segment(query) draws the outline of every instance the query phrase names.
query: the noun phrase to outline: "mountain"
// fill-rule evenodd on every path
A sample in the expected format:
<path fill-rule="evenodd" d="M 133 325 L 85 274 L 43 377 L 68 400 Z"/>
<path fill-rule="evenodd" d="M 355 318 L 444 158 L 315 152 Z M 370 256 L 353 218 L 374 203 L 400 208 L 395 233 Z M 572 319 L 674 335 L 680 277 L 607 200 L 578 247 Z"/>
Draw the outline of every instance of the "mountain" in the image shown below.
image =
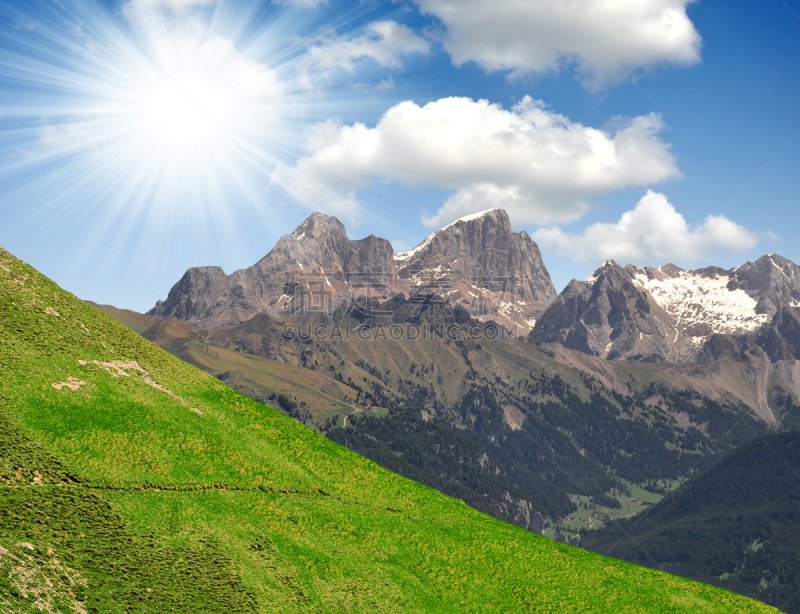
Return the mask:
<path fill-rule="evenodd" d="M 260 312 L 273 315 L 301 310 L 326 311 L 347 304 L 353 296 L 363 297 L 363 304 L 369 311 L 371 300 L 382 301 L 401 293 L 418 303 L 433 303 L 451 311 L 457 303 L 484 320 L 494 319 L 527 333 L 537 317 L 555 297 L 556 293 L 535 242 L 525 233 L 515 233 L 504 210 L 496 209 L 459 220 L 431 235 L 412 251 L 395 255 L 389 242 L 373 235 L 360 240 L 350 240 L 343 225 L 334 217 L 314 212 L 289 235 L 282 236 L 274 248 L 256 264 L 228 275 L 219 267 L 201 267 L 189 269 L 170 291 L 166 301 L 161 301 L 148 313 L 213 327 L 244 322 Z"/>
<path fill-rule="evenodd" d="M 800 432 L 762 436 L 736 449 L 711 468 L 695 477 L 638 517 L 613 523 L 598 531 L 584 534 L 582 546 L 596 552 L 664 570 L 752 596 L 789 613 L 800 613 L 800 556 L 796 547 L 800 537 Z"/>
<path fill-rule="evenodd" d="M 242 322 L 261 312 L 274 314 L 288 307 L 294 291 L 292 278 L 301 279 L 308 275 L 322 285 L 325 298 L 341 303 L 347 299 L 349 284 L 345 274 L 370 272 L 386 273 L 393 279 L 395 272 L 392 248 L 388 241 L 371 235 L 356 242 L 348 239 L 345 228 L 337 218 L 314 212 L 289 235 L 283 235 L 272 250 L 254 265 L 228 275 L 219 267 L 199 267 L 189 269 L 170 291 L 166 301 L 159 301 L 149 314 L 169 317 L 210 326 L 216 326 Z"/>
<path fill-rule="evenodd" d="M 800 306 L 800 267 L 780 256 L 772 254 L 729 270 L 713 267 L 688 271 L 671 264 L 655 268 L 622 267 L 609 260 L 586 281 L 573 280 L 543 314 L 530 334 L 530 340 L 547 343 L 559 343 L 569 348 L 606 359 L 681 363 L 714 361 L 758 346 L 775 361 L 794 357 L 795 342 L 787 328 L 787 322 L 797 318 L 793 310 Z"/>
<path fill-rule="evenodd" d="M 0 442 L 0 599 L 3 611 L 174 612 L 380 611 L 384 612 L 523 611 L 555 612 L 672 611 L 681 603 L 694 612 L 768 612 L 774 610 L 739 595 L 559 544 L 497 520 L 388 471 L 309 430 L 296 421 L 234 392 L 220 381 L 178 360 L 91 306 L 85 304 L 6 252 L 0 249 Z"/>
<path fill-rule="evenodd" d="M 394 255 L 399 278 L 413 280 L 432 271 L 442 274 L 447 271 L 452 272 L 452 285 L 448 288 L 452 302 L 471 306 L 470 312 L 479 317 L 489 315 L 508 326 L 521 325 L 525 331 L 556 297 L 556 292 L 542 259 L 538 246 L 526 232 L 513 232 L 508 215 L 503 209 L 494 209 L 462 218 L 435 232 L 412 250 Z"/>
<path fill-rule="evenodd" d="M 670 342 L 674 332 L 670 317 L 648 292 L 641 287 L 629 268 L 622 268 L 610 259 L 605 263 L 586 281 L 572 280 L 539 319 L 530 335 L 531 340 L 560 344 L 568 348 L 610 360 L 623 358 L 648 362 L 663 362 L 678 357 Z"/>

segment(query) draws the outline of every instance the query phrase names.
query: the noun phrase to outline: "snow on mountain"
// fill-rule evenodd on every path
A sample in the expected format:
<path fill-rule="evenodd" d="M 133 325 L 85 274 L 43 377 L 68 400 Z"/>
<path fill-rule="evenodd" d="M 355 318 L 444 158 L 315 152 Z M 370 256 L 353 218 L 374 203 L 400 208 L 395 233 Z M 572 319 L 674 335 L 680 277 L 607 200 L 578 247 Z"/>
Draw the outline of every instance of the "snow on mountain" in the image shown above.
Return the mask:
<path fill-rule="evenodd" d="M 441 229 L 443 230 L 452 226 L 460 222 L 467 222 L 471 221 L 476 220 L 494 212 L 502 210 L 498 208 L 493 208 L 487 210 L 467 215 L 460 218 L 452 222 L 446 226 Z"/>
<path fill-rule="evenodd" d="M 671 264 L 655 268 L 622 267 L 608 260 L 585 281 L 572 281 L 537 321 L 531 336 L 535 340 L 559 343 L 566 347 L 603 358 L 660 362 L 693 362 L 699 358 L 707 344 L 713 342 L 709 357 L 740 350 L 756 343 L 771 356 L 786 356 L 794 353 L 793 326 L 796 317 L 791 311 L 800 306 L 800 267 L 779 255 L 771 254 L 728 271 L 714 266 L 696 270 L 685 270 Z M 779 325 L 771 336 L 764 332 L 779 315 Z M 740 343 L 732 338 L 748 336 L 754 340 Z M 714 336 L 729 337 L 725 343 Z"/>
<path fill-rule="evenodd" d="M 711 333 L 738 334 L 754 331 L 769 321 L 769 315 L 756 313 L 757 300 L 737 286 L 732 277 L 726 274 L 702 274 L 698 272 L 681 270 L 671 265 L 656 269 L 638 269 L 634 276 L 635 282 L 652 296 L 657 303 L 673 318 L 676 328 L 694 338 L 696 343 L 700 343 Z"/>

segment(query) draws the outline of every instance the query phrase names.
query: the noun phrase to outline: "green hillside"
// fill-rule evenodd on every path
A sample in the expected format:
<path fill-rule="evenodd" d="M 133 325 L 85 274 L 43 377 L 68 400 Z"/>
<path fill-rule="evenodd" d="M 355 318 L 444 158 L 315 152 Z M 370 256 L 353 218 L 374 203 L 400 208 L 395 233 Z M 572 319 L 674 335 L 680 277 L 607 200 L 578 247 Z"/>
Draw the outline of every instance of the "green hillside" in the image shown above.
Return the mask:
<path fill-rule="evenodd" d="M 581 544 L 597 552 L 656 567 L 753 596 L 793 614 L 800 613 L 800 553 L 797 548 L 800 538 L 800 433 L 769 434 L 741 446 L 710 469 L 694 478 L 656 505 L 641 518 L 610 525 L 601 531 L 587 534 Z"/>
<path fill-rule="evenodd" d="M 11 612 L 363 612 L 766 612 L 775 610 L 732 593 L 559 544 L 497 520 L 388 471 L 321 436 L 292 419 L 233 391 L 220 381 L 184 363 L 63 290 L 0 249 L 0 585 L 0 610 Z"/>
<path fill-rule="evenodd" d="M 342 313 L 276 318 L 262 313 L 239 325 L 208 329 L 176 320 L 143 315 L 106 306 L 100 308 L 167 351 L 213 375 L 245 395 L 276 407 L 382 466 L 459 499 L 485 513 L 539 532 L 540 523 L 531 516 L 531 509 L 543 514 L 561 539 L 577 541 L 579 528 L 602 526 L 606 513 L 616 516 L 636 514 L 637 487 L 645 487 L 657 501 L 653 483 L 671 484 L 709 466 L 732 448 L 770 429 L 745 405 L 733 399 L 715 400 L 694 391 L 656 384 L 640 374 L 630 380 L 632 386 L 612 385 L 558 360 L 528 341 L 511 339 L 388 338 L 377 335 L 380 328 L 396 323 L 445 327 L 469 315 L 457 308 L 450 314 L 413 313 L 406 302 L 390 298 L 391 320 L 370 323 L 374 337 L 327 338 L 305 334 L 286 335 L 285 330 L 307 331 L 317 326 L 350 330 L 363 323 Z M 592 513 L 579 511 L 575 503 L 592 499 Z"/>

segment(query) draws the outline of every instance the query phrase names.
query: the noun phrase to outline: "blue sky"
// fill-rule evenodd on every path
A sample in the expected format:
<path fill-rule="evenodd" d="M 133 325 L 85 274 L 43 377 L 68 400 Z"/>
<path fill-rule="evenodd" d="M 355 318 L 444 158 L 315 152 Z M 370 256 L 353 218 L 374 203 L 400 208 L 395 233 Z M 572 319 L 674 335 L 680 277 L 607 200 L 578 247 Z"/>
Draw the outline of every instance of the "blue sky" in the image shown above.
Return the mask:
<path fill-rule="evenodd" d="M 585 278 L 607 257 L 640 265 L 733 266 L 773 251 L 800 262 L 796 200 L 800 131 L 800 2 L 775 0 L 758 3 L 669 0 L 638 0 L 562 2 L 438 0 L 371 2 L 161 0 L 41 2 L 17 0 L 0 4 L 0 244 L 80 297 L 144 312 L 191 266 L 218 264 L 228 272 L 255 263 L 314 209 L 340 216 L 352 239 L 373 233 L 393 241 L 398 250 L 413 247 L 435 228 L 465 214 L 497 206 L 508 209 L 515 228 L 534 235 L 559 291 L 572 277 Z"/>

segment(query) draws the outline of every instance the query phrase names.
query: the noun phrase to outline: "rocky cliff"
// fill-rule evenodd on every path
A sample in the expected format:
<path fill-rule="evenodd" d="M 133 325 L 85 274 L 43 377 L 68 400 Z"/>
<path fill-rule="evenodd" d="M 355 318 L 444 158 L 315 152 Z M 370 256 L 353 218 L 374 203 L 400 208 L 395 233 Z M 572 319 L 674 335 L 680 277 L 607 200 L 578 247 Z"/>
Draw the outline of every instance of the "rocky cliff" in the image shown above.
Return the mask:
<path fill-rule="evenodd" d="M 515 325 L 526 331 L 555 298 L 557 294 L 543 262 L 538 246 L 526 232 L 513 232 L 507 213 L 501 209 L 494 209 L 463 218 L 433 233 L 414 249 L 394 256 L 400 279 L 418 282 L 421 277 L 451 278 L 452 282 L 447 289 L 451 301 L 460 303 L 468 307 L 473 316 L 483 319 L 496 319 L 511 327 Z"/>

